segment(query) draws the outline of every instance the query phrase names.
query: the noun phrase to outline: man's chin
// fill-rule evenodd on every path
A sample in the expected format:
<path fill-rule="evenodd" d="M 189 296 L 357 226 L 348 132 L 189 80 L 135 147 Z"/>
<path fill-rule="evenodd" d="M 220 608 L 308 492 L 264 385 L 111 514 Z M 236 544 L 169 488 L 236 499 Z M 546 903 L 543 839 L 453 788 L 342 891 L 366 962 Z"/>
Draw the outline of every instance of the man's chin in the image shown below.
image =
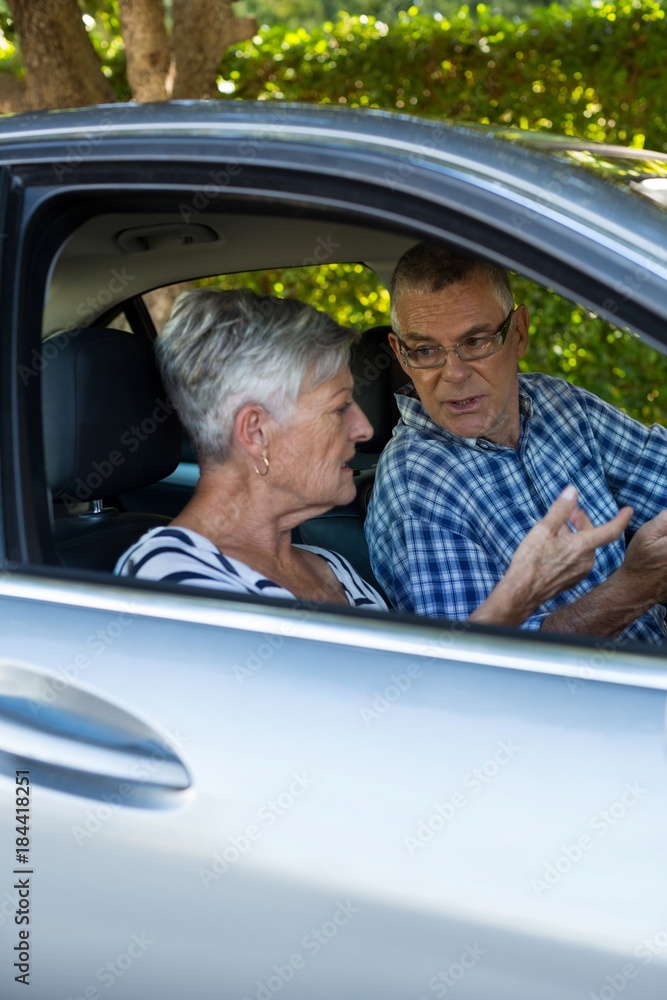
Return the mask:
<path fill-rule="evenodd" d="M 441 427 L 456 437 L 467 438 L 474 438 L 483 437 L 487 429 L 485 424 L 481 420 L 467 419 L 463 416 L 459 419 L 452 419 L 450 415 L 446 421 L 439 422 Z"/>

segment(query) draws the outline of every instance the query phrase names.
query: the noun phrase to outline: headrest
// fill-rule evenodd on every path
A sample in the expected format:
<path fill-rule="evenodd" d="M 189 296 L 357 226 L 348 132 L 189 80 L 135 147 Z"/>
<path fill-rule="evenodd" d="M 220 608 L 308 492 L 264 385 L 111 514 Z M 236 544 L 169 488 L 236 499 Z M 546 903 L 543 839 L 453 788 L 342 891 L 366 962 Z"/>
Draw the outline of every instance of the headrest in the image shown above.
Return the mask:
<path fill-rule="evenodd" d="M 42 373 L 42 402 L 47 479 L 54 496 L 70 500 L 87 501 L 133 491 L 160 480 L 173 472 L 179 462 L 181 434 L 179 421 L 167 398 L 156 367 L 152 346 L 146 337 L 119 330 L 103 328 L 82 328 L 60 333 L 46 341 L 42 352 L 46 360 Z M 46 343 L 52 348 L 47 356 Z"/>
<path fill-rule="evenodd" d="M 374 435 L 369 441 L 357 443 L 357 451 L 364 453 L 380 453 L 391 437 L 392 431 L 400 417 L 393 393 L 406 383 L 407 379 L 388 341 L 388 333 L 392 331 L 389 325 L 372 327 L 361 334 L 361 338 L 352 348 L 350 366 L 355 382 L 354 396 L 374 428 Z"/>

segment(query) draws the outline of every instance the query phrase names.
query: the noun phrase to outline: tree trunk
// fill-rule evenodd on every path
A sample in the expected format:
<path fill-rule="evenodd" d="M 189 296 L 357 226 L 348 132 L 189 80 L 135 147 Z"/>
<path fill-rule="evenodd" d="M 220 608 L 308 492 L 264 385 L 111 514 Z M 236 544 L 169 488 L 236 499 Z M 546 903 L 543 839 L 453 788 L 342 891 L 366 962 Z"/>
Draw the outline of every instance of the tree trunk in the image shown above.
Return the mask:
<path fill-rule="evenodd" d="M 171 60 L 170 47 L 164 21 L 164 11 L 162 0 L 119 0 L 119 9 L 125 49 L 128 81 L 135 99 L 139 102 L 163 101 L 169 96 L 167 83 Z"/>
<path fill-rule="evenodd" d="M 172 0 L 173 24 L 172 44 L 174 56 L 174 76 L 172 97 L 177 98 L 212 98 L 217 96 L 216 79 L 219 64 L 223 53 L 231 45 L 252 37 L 257 31 L 257 20 L 252 17 L 236 17 L 232 10 L 233 0 Z"/>
<path fill-rule="evenodd" d="M 31 109 L 28 103 L 27 91 L 25 83 L 7 73 L 2 73 L 0 76 L 0 113 L 18 112 Z"/>
<path fill-rule="evenodd" d="M 172 0 L 173 32 L 170 40 L 165 27 L 165 0 L 118 0 L 125 49 L 128 81 L 135 100 L 142 102 L 165 100 L 170 97 L 195 99 L 217 97 L 216 78 L 221 57 L 228 47 L 253 36 L 258 29 L 255 17 L 236 17 L 232 11 L 233 0 Z M 80 106 L 114 102 L 113 90 L 101 71 L 99 60 L 85 27 L 77 0 L 7 0 L 19 40 L 25 69 L 25 83 L 14 78 L 0 79 L 0 112 Z"/>
<path fill-rule="evenodd" d="M 118 0 L 126 56 L 127 76 L 134 99 L 140 102 L 162 101 L 169 97 L 194 99 L 217 96 L 216 79 L 220 60 L 226 48 L 253 36 L 257 30 L 256 18 L 236 17 L 232 10 L 233 0 L 172 0 L 173 30 L 171 41 L 165 28 L 163 0 Z M 112 102 L 115 95 L 101 71 L 99 60 L 85 28 L 77 0 L 7 0 L 20 41 L 25 69 L 25 84 L 12 77 L 0 81 L 0 112 L 34 109 L 77 106 Z M 146 298 L 158 329 L 165 323 L 177 293 L 190 286 L 186 283 L 172 288 L 154 290 Z"/>
<path fill-rule="evenodd" d="M 113 102 L 115 98 L 111 86 L 102 74 L 98 58 L 84 25 L 77 0 L 7 0 L 19 38 L 25 70 L 25 94 L 22 107 L 32 109 L 61 108 Z"/>

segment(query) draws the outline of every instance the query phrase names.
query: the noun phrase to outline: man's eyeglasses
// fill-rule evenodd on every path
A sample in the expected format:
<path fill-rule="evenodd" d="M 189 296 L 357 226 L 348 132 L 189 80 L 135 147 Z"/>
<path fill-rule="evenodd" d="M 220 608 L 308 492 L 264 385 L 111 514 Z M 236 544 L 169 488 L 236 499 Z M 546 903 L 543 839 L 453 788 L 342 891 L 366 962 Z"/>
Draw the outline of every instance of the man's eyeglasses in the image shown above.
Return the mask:
<path fill-rule="evenodd" d="M 491 336 L 470 336 L 452 348 L 447 348 L 437 345 L 425 345 L 411 349 L 397 336 L 401 353 L 404 362 L 408 367 L 416 369 L 430 369 L 442 367 L 446 364 L 449 353 L 454 353 L 462 362 L 468 362 L 481 360 L 491 356 L 500 351 L 506 338 L 515 309 L 512 308 L 497 333 Z"/>

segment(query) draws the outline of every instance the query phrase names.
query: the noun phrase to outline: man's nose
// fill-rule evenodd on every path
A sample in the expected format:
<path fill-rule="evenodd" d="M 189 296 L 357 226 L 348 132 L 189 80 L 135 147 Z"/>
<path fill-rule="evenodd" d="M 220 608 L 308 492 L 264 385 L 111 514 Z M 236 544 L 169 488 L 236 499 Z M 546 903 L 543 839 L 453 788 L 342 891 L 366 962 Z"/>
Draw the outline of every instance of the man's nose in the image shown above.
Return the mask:
<path fill-rule="evenodd" d="M 447 380 L 455 382 L 461 382 L 466 380 L 470 374 L 470 367 L 463 361 L 458 356 L 453 350 L 450 350 L 445 359 L 445 363 L 440 370 L 441 376 Z"/>

